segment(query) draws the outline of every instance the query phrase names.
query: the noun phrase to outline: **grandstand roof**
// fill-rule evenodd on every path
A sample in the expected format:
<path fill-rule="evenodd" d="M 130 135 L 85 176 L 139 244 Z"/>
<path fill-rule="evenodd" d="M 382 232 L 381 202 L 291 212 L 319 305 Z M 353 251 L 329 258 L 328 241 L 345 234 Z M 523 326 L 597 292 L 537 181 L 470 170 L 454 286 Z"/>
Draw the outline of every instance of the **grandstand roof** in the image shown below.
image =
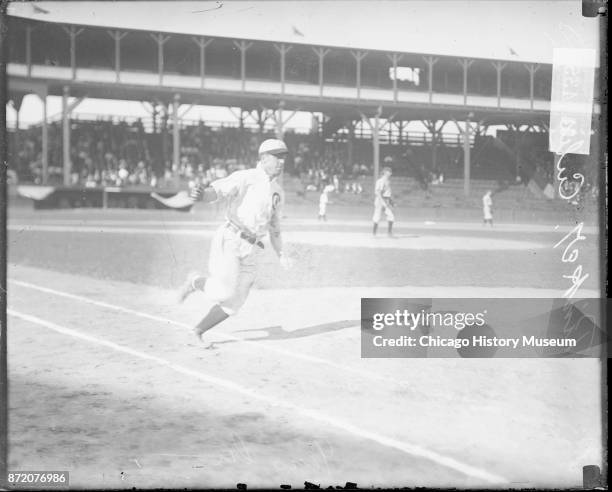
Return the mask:
<path fill-rule="evenodd" d="M 13 2 L 9 4 L 9 14 L 19 17 L 51 22 L 198 35 L 350 48 L 548 63 L 552 63 L 553 47 L 597 48 L 598 44 L 598 19 L 581 17 L 581 0 L 537 0 L 475 1 L 461 0 L 345 1 L 259 1 L 219 0 L 212 1 L 79 1 L 75 2 L 43 1 L 32 3 Z"/>

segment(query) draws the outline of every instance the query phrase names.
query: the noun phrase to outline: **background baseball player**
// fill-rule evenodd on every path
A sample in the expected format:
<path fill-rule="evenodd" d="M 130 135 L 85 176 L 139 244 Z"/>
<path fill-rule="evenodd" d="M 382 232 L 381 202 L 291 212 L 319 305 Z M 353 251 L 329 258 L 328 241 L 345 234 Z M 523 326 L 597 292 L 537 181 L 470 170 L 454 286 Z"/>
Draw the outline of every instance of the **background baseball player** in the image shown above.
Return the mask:
<path fill-rule="evenodd" d="M 482 201 L 483 203 L 483 223 L 485 226 L 488 222 L 492 228 L 493 222 L 492 209 L 493 205 L 492 198 L 492 191 L 488 190 L 483 197 Z"/>
<path fill-rule="evenodd" d="M 279 258 L 283 268 L 288 269 L 292 262 L 283 253 L 280 226 L 281 189 L 276 179 L 282 172 L 287 149 L 283 141 L 269 138 L 261 144 L 259 150 L 259 162 L 255 168 L 237 171 L 226 177 L 213 182 L 208 186 L 202 184 L 191 191 L 192 200 L 202 200 L 209 203 L 224 199 L 227 203 L 226 221 L 217 230 L 212 241 L 208 267 L 208 278 L 197 274 L 191 274 L 179 292 L 179 303 L 195 291 L 202 290 L 210 304 L 207 314 L 194 329 L 198 337 L 238 311 L 244 303 L 255 280 L 257 260 L 264 247 L 262 240 L 269 232 L 271 243 Z"/>
<path fill-rule="evenodd" d="M 327 221 L 326 213 L 327 207 L 330 203 L 332 203 L 329 199 L 329 193 L 335 190 L 335 186 L 327 184 L 323 189 L 320 196 L 319 203 L 319 212 L 318 219 L 319 221 L 324 220 L 322 221 Z"/>
<path fill-rule="evenodd" d="M 380 221 L 383 210 L 388 224 L 388 235 L 392 236 L 392 231 L 394 219 L 394 215 L 392 209 L 394 205 L 390 183 L 390 178 L 392 171 L 390 167 L 387 166 L 382 169 L 382 176 L 376 181 L 375 188 L 374 213 L 373 218 L 373 234 L 376 235 L 379 221 Z"/>

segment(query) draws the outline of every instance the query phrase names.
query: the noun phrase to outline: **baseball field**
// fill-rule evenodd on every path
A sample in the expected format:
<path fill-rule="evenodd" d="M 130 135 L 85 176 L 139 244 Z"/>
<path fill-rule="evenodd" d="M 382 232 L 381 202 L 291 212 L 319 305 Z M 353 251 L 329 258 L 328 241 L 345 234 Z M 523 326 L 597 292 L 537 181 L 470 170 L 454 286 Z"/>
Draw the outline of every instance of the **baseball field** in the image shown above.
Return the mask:
<path fill-rule="evenodd" d="M 289 485 L 301 489 L 306 481 L 325 487 L 356 483 L 359 487 L 410 486 L 491 488 L 580 487 L 583 465 L 601 465 L 600 361 L 588 358 L 490 359 L 361 359 L 360 354 L 360 298 L 365 297 L 557 297 L 566 291 L 573 268 L 562 260 L 563 248 L 554 246 L 576 225 L 571 223 L 498 224 L 492 229 L 481 226 L 478 215 L 463 222 L 441 222 L 411 215 L 409 208 L 397 210 L 396 238 L 370 236 L 371 207 L 330 207 L 326 224 L 316 220 L 316 206 L 287 207 L 283 235 L 295 268 L 283 272 L 267 242 L 259 277 L 243 310 L 210 332 L 211 346 L 200 343 L 190 329 L 203 315 L 201 294 L 194 294 L 183 306 L 175 303 L 175 291 L 190 270 L 205 270 L 211 234 L 223 219 L 219 212 L 203 204 L 187 215 L 171 211 L 87 209 L 36 211 L 26 204 L 9 208 L 9 342 L 10 470 L 69 470 L 71 485 L 80 488 L 235 488 L 239 482 L 255 488 Z M 589 275 L 579 292 L 582 297 L 599 296 L 598 229 L 586 224 L 578 262 Z"/>

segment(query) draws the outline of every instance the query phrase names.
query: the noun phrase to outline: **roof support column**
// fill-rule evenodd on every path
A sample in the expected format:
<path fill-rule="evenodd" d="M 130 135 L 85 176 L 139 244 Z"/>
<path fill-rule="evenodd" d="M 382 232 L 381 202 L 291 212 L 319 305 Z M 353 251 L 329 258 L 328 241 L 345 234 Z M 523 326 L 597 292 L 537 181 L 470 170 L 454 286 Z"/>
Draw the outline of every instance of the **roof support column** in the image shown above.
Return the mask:
<path fill-rule="evenodd" d="M 324 60 L 325 56 L 329 53 L 330 49 L 328 48 L 319 48 L 313 47 L 313 51 L 317 54 L 319 61 L 319 96 L 322 97 L 323 95 L 323 90 Z"/>
<path fill-rule="evenodd" d="M 379 106 L 376 111 L 373 125 L 370 119 L 363 114 L 361 114 L 362 120 L 364 122 L 368 125 L 370 129 L 372 134 L 373 152 L 373 172 L 374 180 L 378 179 L 379 174 L 380 160 L 380 132 L 381 128 L 380 121 L 380 117 L 382 113 L 382 106 Z M 363 125 L 362 130 L 363 132 Z"/>
<path fill-rule="evenodd" d="M 114 56 L 115 76 L 116 82 L 120 82 L 120 76 L 121 64 L 120 62 L 121 58 L 121 54 L 120 49 L 121 39 L 127 35 L 127 32 L 122 32 L 118 30 L 110 30 L 112 31 L 107 31 L 108 33 L 114 41 Z"/>
<path fill-rule="evenodd" d="M 441 121 L 440 127 L 437 120 L 427 120 L 422 122 L 431 134 L 432 138 L 432 171 L 435 171 L 437 167 L 437 145 L 440 139 L 442 131 L 447 122 L 446 120 Z"/>
<path fill-rule="evenodd" d="M 432 104 L 433 92 L 433 68 L 439 59 L 432 56 L 424 56 L 423 59 L 427 63 L 428 67 L 428 87 L 429 103 Z"/>
<path fill-rule="evenodd" d="M 463 69 L 463 89 L 464 101 L 464 105 L 467 105 L 467 101 L 468 79 L 468 68 L 472 65 L 474 61 L 473 60 L 466 59 L 462 59 L 458 60 Z"/>
<path fill-rule="evenodd" d="M 264 106 L 260 106 L 260 108 L 254 110 L 257 117 L 253 116 L 251 109 L 246 113 L 255 121 L 258 126 L 260 135 L 263 135 L 265 130 L 265 125 L 268 119 L 273 115 L 274 111 L 268 111 Z"/>
<path fill-rule="evenodd" d="M 197 44 L 199 48 L 200 60 L 200 85 L 201 89 L 204 89 L 205 81 L 205 50 L 208 45 L 212 42 L 212 39 L 208 39 L 208 40 L 203 37 L 192 37 L 192 40 Z"/>
<path fill-rule="evenodd" d="M 291 47 L 284 44 L 279 45 L 275 44 L 275 47 L 280 54 L 280 74 L 281 90 L 281 94 L 285 95 L 285 83 L 286 61 L 286 54 L 290 51 Z"/>
<path fill-rule="evenodd" d="M 355 129 L 356 123 L 352 119 L 348 121 L 347 128 L 348 132 L 347 139 L 347 159 L 349 168 L 352 173 L 354 153 L 354 149 Z"/>
<path fill-rule="evenodd" d="M 464 153 L 464 195 L 469 197 L 470 189 L 471 160 L 470 149 L 470 142 L 471 126 L 469 116 L 468 116 L 465 123 L 465 130 L 463 135 Z"/>
<path fill-rule="evenodd" d="M 282 140 L 284 135 L 284 130 L 287 123 L 294 117 L 298 110 L 294 110 L 286 119 L 284 118 L 283 111 L 285 103 L 281 100 L 279 103 L 277 110 L 272 112 L 271 115 L 275 123 L 275 130 L 276 138 Z"/>
<path fill-rule="evenodd" d="M 70 123 L 68 107 L 69 88 L 65 85 L 63 89 L 62 104 L 62 139 L 63 143 L 62 147 L 63 151 L 63 181 L 65 186 L 69 186 L 71 177 L 70 142 Z"/>
<path fill-rule="evenodd" d="M 70 39 L 70 59 L 72 75 L 73 81 L 76 77 L 76 38 L 84 29 L 82 28 L 78 29 L 74 26 L 70 26 L 68 27 L 64 27 L 65 32 L 69 35 Z"/>
<path fill-rule="evenodd" d="M 170 36 L 159 33 L 160 34 L 150 34 L 151 38 L 157 43 L 158 51 L 158 67 L 159 85 L 163 85 L 164 56 L 163 49 L 164 44 L 170 39 Z"/>
<path fill-rule="evenodd" d="M 506 63 L 497 61 L 493 61 L 492 63 L 497 73 L 497 108 L 499 109 L 501 106 L 501 74 L 502 70 L 506 67 Z"/>
<path fill-rule="evenodd" d="M 70 150 L 70 113 L 82 102 L 84 98 L 79 98 L 70 103 L 68 100 L 70 91 L 68 86 L 63 86 L 62 105 L 62 139 L 63 143 L 62 147 L 63 153 L 63 180 L 65 186 L 69 186 L 71 178 L 72 166 Z"/>
<path fill-rule="evenodd" d="M 180 105 L 180 94 L 175 94 L 173 98 L 172 107 L 173 140 L 173 166 L 176 166 L 177 170 L 180 163 L 180 148 L 181 144 L 180 133 L 180 117 L 178 113 Z"/>
<path fill-rule="evenodd" d="M 27 71 L 27 76 L 31 78 L 32 70 L 31 36 L 32 30 L 33 32 L 33 27 L 27 24 L 26 28 L 25 51 Z"/>
<path fill-rule="evenodd" d="M 398 101 L 398 94 L 397 73 L 398 63 L 401 59 L 403 55 L 396 53 L 390 54 L 392 55 L 387 54 L 387 57 L 392 61 L 393 65 L 393 76 L 392 80 L 393 84 L 393 99 L 396 104 Z"/>
<path fill-rule="evenodd" d="M 356 79 L 357 99 L 360 99 L 361 87 L 361 60 L 367 56 L 367 52 L 359 51 L 351 52 L 352 56 L 356 59 Z"/>
<path fill-rule="evenodd" d="M 241 58 L 241 91 L 244 92 L 246 84 L 246 51 L 252 46 L 252 42 L 248 42 L 243 40 L 239 41 L 234 41 L 234 45 L 240 50 Z"/>
<path fill-rule="evenodd" d="M 534 110 L 534 78 L 535 74 L 539 68 L 539 64 L 525 64 L 525 68 L 528 70 L 530 77 L 530 109 Z"/>
<path fill-rule="evenodd" d="M 473 118 L 474 114 L 470 112 L 466 117 L 463 128 L 459 125 L 457 121 L 453 119 L 454 122 L 462 137 L 464 154 L 464 196 L 468 197 L 470 193 L 471 156 L 471 137 L 474 133 L 471 123 L 471 118 Z"/>
<path fill-rule="evenodd" d="M 47 184 L 48 180 L 48 148 L 49 144 L 48 133 L 48 111 L 47 104 L 48 88 L 45 84 L 43 91 L 36 93 L 41 100 L 42 104 L 42 112 L 43 112 L 41 125 L 42 135 L 42 154 L 41 158 L 42 162 L 42 184 Z"/>
<path fill-rule="evenodd" d="M 398 145 L 403 145 L 403 136 L 405 124 L 405 120 L 399 120 L 398 122 L 397 120 L 398 136 Z"/>

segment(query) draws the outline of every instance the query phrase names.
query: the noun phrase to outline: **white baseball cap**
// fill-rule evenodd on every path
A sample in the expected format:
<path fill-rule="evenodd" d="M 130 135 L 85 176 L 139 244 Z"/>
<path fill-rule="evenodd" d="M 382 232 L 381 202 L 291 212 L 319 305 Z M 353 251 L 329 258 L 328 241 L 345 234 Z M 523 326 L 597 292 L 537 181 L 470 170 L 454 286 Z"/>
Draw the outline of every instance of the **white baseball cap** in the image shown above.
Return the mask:
<path fill-rule="evenodd" d="M 289 153 L 286 145 L 283 141 L 276 139 L 267 139 L 261 144 L 258 151 L 259 155 L 265 154 L 269 154 L 276 155 Z"/>

